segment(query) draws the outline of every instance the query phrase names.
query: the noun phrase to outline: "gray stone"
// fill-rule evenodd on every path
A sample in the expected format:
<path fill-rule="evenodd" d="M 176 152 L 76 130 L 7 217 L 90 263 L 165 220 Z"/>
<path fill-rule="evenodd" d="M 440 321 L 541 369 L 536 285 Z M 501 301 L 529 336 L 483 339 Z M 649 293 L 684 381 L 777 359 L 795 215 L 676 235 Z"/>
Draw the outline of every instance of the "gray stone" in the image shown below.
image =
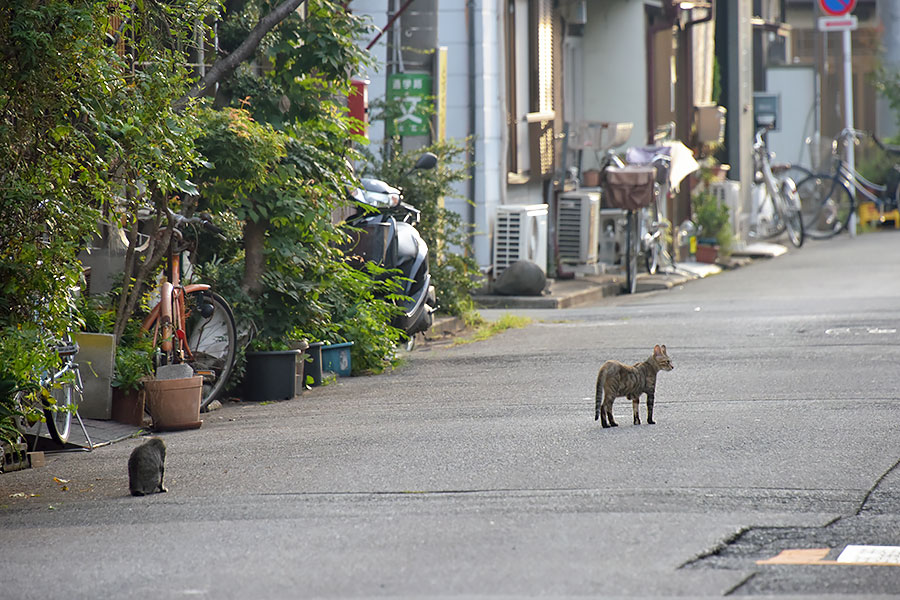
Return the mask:
<path fill-rule="evenodd" d="M 539 266 L 533 262 L 525 260 L 519 260 L 503 271 L 494 283 L 494 292 L 501 295 L 518 296 L 537 296 L 541 295 L 546 285 L 546 276 Z"/>
<path fill-rule="evenodd" d="M 190 365 L 181 363 L 181 364 L 163 365 L 157 368 L 156 375 L 156 379 L 161 380 L 165 380 L 189 378 L 194 376 L 194 371 Z"/>

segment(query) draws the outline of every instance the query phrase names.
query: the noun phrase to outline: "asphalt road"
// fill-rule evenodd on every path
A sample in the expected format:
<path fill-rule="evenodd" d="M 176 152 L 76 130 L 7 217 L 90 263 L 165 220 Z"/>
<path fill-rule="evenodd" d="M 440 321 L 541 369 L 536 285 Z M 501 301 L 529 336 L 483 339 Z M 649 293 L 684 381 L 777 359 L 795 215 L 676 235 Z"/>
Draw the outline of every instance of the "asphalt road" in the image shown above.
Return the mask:
<path fill-rule="evenodd" d="M 490 319 L 504 312 L 524 313 L 536 320 L 486 341 L 413 351 L 403 367 L 387 375 L 343 379 L 299 399 L 267 405 L 231 404 L 206 416 L 202 429 L 165 434 L 169 493 L 134 499 L 127 495 L 126 460 L 136 441 L 125 441 L 93 452 L 57 454 L 48 458 L 48 466 L 0 476 L 0 598 L 179 598 L 434 597 L 436 596 L 664 596 L 900 594 L 900 566 L 757 565 L 787 549 L 829 548 L 829 561 L 848 544 L 900 546 L 900 231 L 815 243 L 771 261 L 764 261 L 668 291 L 618 297 L 587 308 L 548 311 L 485 311 Z M 666 344 L 676 369 L 659 375 L 654 425 L 632 426 L 630 404 L 620 399 L 614 411 L 620 427 L 605 431 L 593 420 L 593 393 L 598 366 L 611 357 L 629 363 L 647 358 L 654 344 Z"/>

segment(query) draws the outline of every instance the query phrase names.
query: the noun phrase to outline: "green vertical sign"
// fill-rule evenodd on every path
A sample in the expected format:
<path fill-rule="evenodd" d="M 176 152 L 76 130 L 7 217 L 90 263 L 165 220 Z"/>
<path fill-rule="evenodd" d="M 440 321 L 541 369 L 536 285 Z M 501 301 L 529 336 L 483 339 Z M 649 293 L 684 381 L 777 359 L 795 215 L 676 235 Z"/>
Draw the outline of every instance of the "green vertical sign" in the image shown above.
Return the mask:
<path fill-rule="evenodd" d="M 430 135 L 429 123 L 430 119 L 429 98 L 432 94 L 432 78 L 431 74 L 415 73 L 398 73 L 389 76 L 387 82 L 387 99 L 389 104 L 399 109 L 399 115 L 387 123 L 387 135 L 413 136 Z"/>

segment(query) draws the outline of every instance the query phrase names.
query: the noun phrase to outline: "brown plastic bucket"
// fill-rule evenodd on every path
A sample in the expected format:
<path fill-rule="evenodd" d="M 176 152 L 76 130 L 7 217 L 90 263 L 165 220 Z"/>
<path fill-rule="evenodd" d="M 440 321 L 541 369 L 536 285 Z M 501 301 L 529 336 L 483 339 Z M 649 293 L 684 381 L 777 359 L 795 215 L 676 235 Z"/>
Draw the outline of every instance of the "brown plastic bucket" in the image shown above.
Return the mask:
<path fill-rule="evenodd" d="M 203 424 L 200 420 L 200 405 L 202 393 L 203 376 L 195 376 L 188 378 L 146 381 L 144 387 L 155 430 L 177 430 L 198 428 Z"/>

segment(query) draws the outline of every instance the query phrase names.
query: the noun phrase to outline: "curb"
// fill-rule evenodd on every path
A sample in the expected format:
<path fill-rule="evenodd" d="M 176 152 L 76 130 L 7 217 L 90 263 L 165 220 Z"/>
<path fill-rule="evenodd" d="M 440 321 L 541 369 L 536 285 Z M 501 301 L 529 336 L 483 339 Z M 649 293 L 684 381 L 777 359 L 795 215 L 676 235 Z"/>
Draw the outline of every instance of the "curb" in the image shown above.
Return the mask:
<path fill-rule="evenodd" d="M 560 281 L 555 280 L 550 283 L 550 294 L 543 296 L 516 296 L 482 295 L 473 296 L 473 300 L 478 308 L 528 308 L 551 309 L 567 308 L 592 303 L 607 297 L 619 295 L 621 286 L 617 281 L 597 283 L 586 280 L 574 280 L 566 281 L 564 285 L 568 288 L 575 288 L 559 292 L 552 288 L 560 287 Z M 577 287 L 570 283 L 578 282 Z"/>
<path fill-rule="evenodd" d="M 489 309 L 518 308 L 547 309 L 557 309 L 575 307 L 594 303 L 605 298 L 622 295 L 623 291 L 621 276 L 604 275 L 593 277 L 589 276 L 565 280 L 550 280 L 547 293 L 541 296 L 507 296 L 483 294 L 473 296 L 473 300 L 478 308 Z M 702 269 L 698 274 L 685 269 L 682 273 L 653 275 L 647 274 L 639 275 L 636 287 L 637 293 L 671 289 L 693 279 L 722 271 L 717 267 Z"/>

